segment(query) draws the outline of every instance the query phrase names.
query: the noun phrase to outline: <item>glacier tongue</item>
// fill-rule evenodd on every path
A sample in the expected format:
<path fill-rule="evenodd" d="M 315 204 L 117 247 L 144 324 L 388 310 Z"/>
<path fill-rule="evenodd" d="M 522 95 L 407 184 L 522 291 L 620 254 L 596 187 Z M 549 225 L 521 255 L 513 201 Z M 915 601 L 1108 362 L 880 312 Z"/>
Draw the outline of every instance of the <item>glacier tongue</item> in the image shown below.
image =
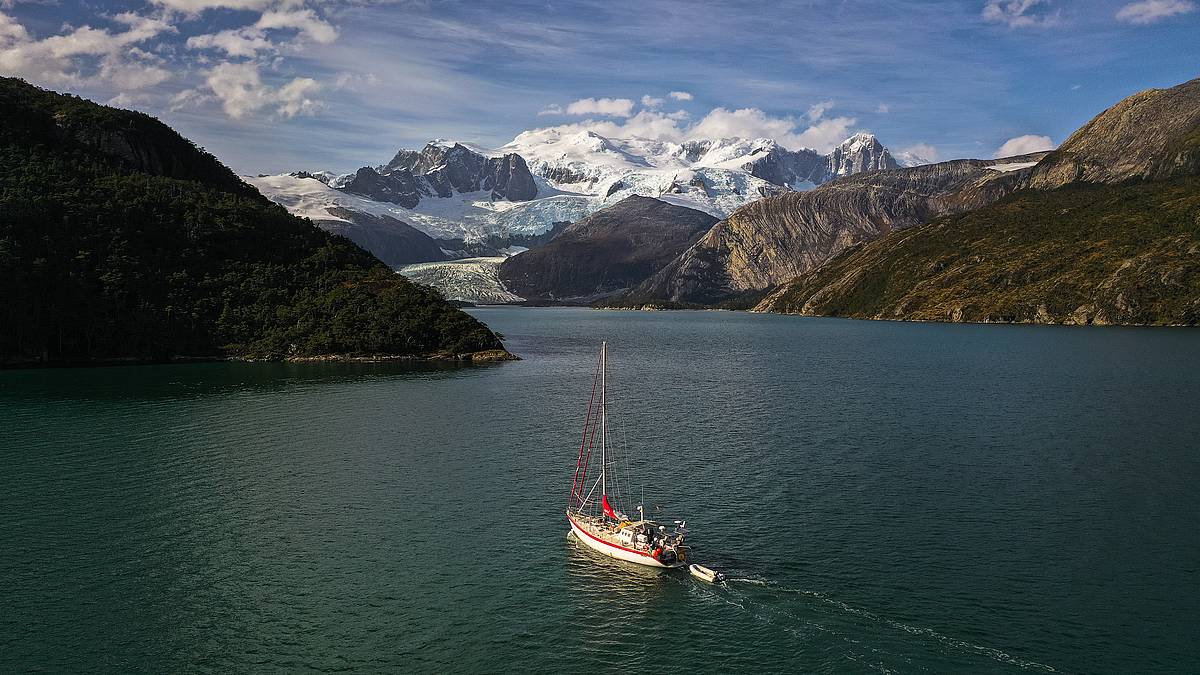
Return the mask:
<path fill-rule="evenodd" d="M 398 272 L 416 282 L 437 288 L 447 300 L 466 302 L 474 304 L 508 304 L 521 302 L 525 299 L 506 290 L 500 280 L 498 272 L 499 266 L 507 257 L 498 256 L 461 259 L 444 262 L 421 263 L 405 266 Z"/>

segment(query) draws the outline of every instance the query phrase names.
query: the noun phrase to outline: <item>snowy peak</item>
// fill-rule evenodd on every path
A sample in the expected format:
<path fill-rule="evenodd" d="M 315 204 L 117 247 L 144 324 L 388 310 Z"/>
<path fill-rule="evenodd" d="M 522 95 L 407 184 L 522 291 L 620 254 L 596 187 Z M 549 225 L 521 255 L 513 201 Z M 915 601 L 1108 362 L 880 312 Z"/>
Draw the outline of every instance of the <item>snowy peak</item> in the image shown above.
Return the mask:
<path fill-rule="evenodd" d="M 872 134 L 860 132 L 850 137 L 828 155 L 827 168 L 830 177 L 841 177 L 863 172 L 898 168 L 899 166 L 886 147 Z"/>
<path fill-rule="evenodd" d="M 570 132 L 549 128 L 524 132 L 499 150 L 523 155 L 534 173 L 560 186 L 591 194 L 611 193 L 613 186 L 627 174 L 646 170 L 671 171 L 710 169 L 744 172 L 780 187 L 803 190 L 838 177 L 860 172 L 899 167 L 887 149 L 870 133 L 854 134 L 826 156 L 809 149 L 790 151 L 769 138 L 743 138 L 691 139 L 679 143 L 638 137 L 609 138 L 590 130 Z"/>

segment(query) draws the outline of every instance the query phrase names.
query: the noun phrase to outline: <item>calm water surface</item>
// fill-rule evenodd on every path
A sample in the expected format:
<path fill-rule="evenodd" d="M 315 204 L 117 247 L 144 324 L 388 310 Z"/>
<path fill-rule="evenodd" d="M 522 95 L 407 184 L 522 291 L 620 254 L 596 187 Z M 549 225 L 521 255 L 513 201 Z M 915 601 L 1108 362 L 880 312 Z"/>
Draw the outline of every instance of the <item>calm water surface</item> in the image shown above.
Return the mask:
<path fill-rule="evenodd" d="M 504 335 L 521 362 L 474 368 L 347 365 L 214 364 L 1 372 L 0 387 L 0 671 L 547 671 L 551 670 L 913 672 L 1196 672 L 1200 664 L 1200 331 L 900 324 L 717 313 L 648 313 L 483 307 L 472 312 Z M 726 571 L 735 579 L 723 588 L 596 558 L 567 537 L 563 512 L 599 339 L 610 340 L 614 416 L 636 458 L 633 471 L 663 515 L 688 517 L 695 559 Z"/>

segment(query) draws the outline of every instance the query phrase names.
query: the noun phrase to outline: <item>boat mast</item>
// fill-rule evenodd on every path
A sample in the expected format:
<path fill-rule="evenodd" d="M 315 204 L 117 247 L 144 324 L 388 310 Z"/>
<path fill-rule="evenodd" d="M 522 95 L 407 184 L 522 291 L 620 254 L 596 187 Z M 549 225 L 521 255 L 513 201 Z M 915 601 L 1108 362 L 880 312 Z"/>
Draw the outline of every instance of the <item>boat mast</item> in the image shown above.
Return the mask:
<path fill-rule="evenodd" d="M 606 453 L 607 438 L 606 399 L 606 381 L 607 363 L 606 342 L 602 342 L 601 361 L 601 391 L 600 406 L 601 428 L 601 471 L 602 497 L 607 494 L 606 471 L 606 466 L 607 462 Z"/>

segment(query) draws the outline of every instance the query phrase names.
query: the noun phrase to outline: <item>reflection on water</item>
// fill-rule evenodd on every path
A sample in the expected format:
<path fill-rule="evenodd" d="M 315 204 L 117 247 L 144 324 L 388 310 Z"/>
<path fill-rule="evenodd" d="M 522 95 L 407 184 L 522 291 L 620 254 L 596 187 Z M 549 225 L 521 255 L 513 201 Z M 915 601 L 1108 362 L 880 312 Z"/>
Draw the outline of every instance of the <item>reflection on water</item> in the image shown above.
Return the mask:
<path fill-rule="evenodd" d="M 73 368 L 29 369 L 0 371 L 0 399 L 25 400 L 50 397 L 64 400 L 143 399 L 182 399 L 209 396 L 219 396 L 248 391 L 270 391 L 290 388 L 355 383 L 376 379 L 423 380 L 482 377 L 491 369 L 502 366 L 498 363 L 474 365 L 436 361 L 388 361 L 383 362 L 246 363 L 238 362 L 217 362 Z"/>

